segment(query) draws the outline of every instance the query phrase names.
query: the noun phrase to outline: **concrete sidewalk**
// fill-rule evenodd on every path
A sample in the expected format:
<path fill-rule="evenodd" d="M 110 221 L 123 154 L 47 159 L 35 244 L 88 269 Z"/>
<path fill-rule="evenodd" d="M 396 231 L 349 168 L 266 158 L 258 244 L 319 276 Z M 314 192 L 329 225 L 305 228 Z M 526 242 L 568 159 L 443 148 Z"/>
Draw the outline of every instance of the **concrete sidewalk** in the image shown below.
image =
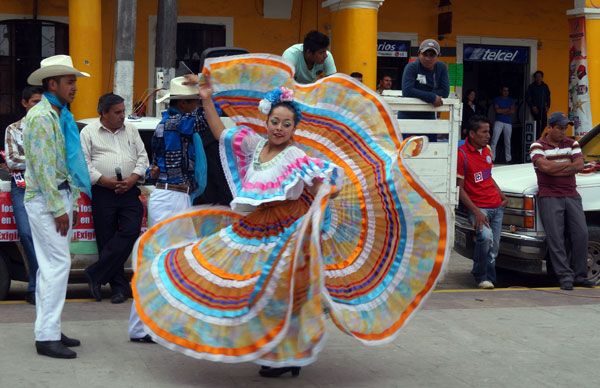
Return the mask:
<path fill-rule="evenodd" d="M 82 339 L 76 360 L 57 360 L 39 356 L 35 352 L 32 336 L 33 307 L 25 304 L 0 304 L 0 387 L 236 387 L 240 386 L 335 387 L 596 387 L 600 381 L 600 370 L 597 366 L 600 355 L 600 289 L 580 290 L 567 294 L 554 290 L 503 290 L 491 292 L 464 291 L 460 292 L 447 291 L 434 293 L 427 302 L 426 308 L 419 312 L 393 343 L 380 347 L 365 347 L 330 325 L 328 343 L 315 364 L 303 368 L 298 378 L 264 379 L 257 375 L 258 366 L 254 364 L 223 364 L 193 359 L 155 345 L 129 343 L 126 332 L 129 304 L 115 305 L 105 302 L 71 301 L 65 306 L 63 330 L 67 335 Z"/>

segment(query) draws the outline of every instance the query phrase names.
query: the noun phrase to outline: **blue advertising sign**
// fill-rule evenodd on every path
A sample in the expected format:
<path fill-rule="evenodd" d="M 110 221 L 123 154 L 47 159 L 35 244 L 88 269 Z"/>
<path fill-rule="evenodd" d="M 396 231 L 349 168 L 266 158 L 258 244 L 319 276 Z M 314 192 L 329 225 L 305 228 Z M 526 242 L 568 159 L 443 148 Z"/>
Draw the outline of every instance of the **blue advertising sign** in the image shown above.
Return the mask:
<path fill-rule="evenodd" d="M 463 61 L 494 62 L 503 62 L 524 64 L 529 62 L 529 47 L 511 46 L 483 45 L 474 44 L 464 44 Z"/>
<path fill-rule="evenodd" d="M 397 57 L 404 58 L 408 57 L 410 42 L 404 41 L 391 40 L 383 39 L 378 39 L 377 54 L 378 57 Z"/>

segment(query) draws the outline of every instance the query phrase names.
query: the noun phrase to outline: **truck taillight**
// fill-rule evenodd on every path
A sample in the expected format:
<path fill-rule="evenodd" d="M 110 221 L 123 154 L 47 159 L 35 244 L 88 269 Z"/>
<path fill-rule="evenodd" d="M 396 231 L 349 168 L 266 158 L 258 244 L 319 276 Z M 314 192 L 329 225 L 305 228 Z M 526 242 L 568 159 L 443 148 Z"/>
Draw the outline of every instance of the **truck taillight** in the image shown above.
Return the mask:
<path fill-rule="evenodd" d="M 524 219 L 524 227 L 529 229 L 533 229 L 535 225 L 535 218 L 532 216 L 525 216 Z"/>
<path fill-rule="evenodd" d="M 534 197 L 528 196 L 527 195 L 524 199 L 523 204 L 523 209 L 527 211 L 532 211 L 534 215 L 535 213 L 535 206 Z M 534 229 L 535 227 L 535 216 L 533 215 L 531 216 L 525 216 L 524 219 L 524 227 L 530 229 Z"/>

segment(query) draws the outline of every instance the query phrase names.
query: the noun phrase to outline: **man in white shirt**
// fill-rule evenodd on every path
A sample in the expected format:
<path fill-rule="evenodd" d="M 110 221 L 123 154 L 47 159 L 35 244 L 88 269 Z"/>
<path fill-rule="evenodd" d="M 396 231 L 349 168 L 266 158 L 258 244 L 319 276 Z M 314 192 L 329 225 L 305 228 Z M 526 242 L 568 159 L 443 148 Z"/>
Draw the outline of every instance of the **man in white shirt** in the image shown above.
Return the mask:
<path fill-rule="evenodd" d="M 82 148 L 86 157 L 92 185 L 92 212 L 99 255 L 98 261 L 88 267 L 85 271 L 93 298 L 100 302 L 101 298 L 100 286 L 109 282 L 112 289 L 111 303 L 124 303 L 130 293 L 129 283 L 124 273 L 124 264 L 130 254 L 134 244 L 139 235 L 143 216 L 143 206 L 139 198 L 140 192 L 136 184 L 144 178 L 149 162 L 145 148 L 137 129 L 132 125 L 125 122 L 125 109 L 123 97 L 110 93 L 100 97 L 98 107 L 100 118 L 84 127 L 80 134 Z"/>

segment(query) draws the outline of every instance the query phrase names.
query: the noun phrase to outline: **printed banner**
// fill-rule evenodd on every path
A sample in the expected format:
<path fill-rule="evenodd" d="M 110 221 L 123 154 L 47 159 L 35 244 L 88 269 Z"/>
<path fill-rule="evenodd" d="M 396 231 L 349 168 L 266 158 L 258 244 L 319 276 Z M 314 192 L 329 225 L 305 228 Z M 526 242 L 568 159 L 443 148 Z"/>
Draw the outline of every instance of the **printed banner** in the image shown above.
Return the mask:
<path fill-rule="evenodd" d="M 410 45 L 410 42 L 393 40 L 378 39 L 377 54 L 378 57 L 392 57 L 407 58 Z"/>
<path fill-rule="evenodd" d="M 73 228 L 72 235 L 72 242 L 81 241 L 95 241 L 95 232 L 93 223 L 91 199 L 83 192 L 74 207 L 74 209 L 77 213 L 77 222 Z"/>
<path fill-rule="evenodd" d="M 95 241 L 95 232 L 93 222 L 91 200 L 86 194 L 82 193 L 73 210 L 77 212 L 77 221 L 72 232 L 72 242 L 91 242 Z M 10 192 L 0 192 L 0 242 L 6 242 L 19 241 L 19 237 L 16 224 L 13 213 L 13 209 Z M 149 191 L 144 186 L 140 187 L 142 192 L 140 199 L 144 207 L 144 214 L 142 222 L 141 234 L 147 229 L 147 199 L 149 195 Z"/>
<path fill-rule="evenodd" d="M 481 45 L 477 44 L 465 44 L 463 51 L 463 61 L 490 62 L 528 63 L 529 61 L 529 47 L 513 46 Z"/>
<path fill-rule="evenodd" d="M 15 220 L 13 214 L 13 210 L 10 192 L 0 192 L 0 242 L 4 242 L 19 241 L 19 237 L 18 234 Z"/>
<path fill-rule="evenodd" d="M 574 136 L 580 137 L 586 134 L 592 127 L 592 120 L 590 100 L 586 45 L 585 16 L 569 19 L 569 117 L 574 123 Z"/>

